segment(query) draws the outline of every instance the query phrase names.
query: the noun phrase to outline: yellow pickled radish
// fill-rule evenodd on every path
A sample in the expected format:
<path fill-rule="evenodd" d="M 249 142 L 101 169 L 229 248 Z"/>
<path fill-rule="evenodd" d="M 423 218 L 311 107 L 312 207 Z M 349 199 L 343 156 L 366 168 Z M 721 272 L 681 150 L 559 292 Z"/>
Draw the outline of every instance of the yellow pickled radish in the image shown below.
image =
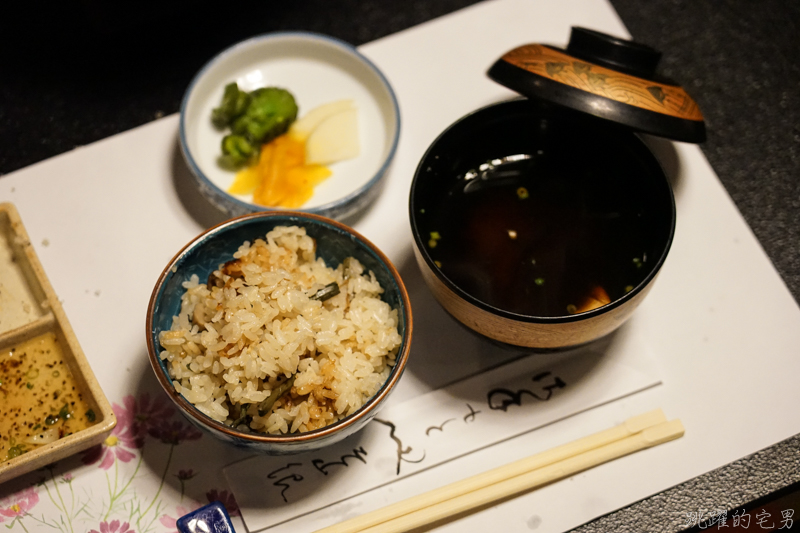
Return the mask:
<path fill-rule="evenodd" d="M 333 173 L 327 167 L 319 165 L 303 165 L 305 166 L 292 168 L 288 170 L 286 175 L 289 188 L 286 195 L 281 202 L 281 207 L 292 208 L 296 208 L 300 207 L 310 199 L 314 191 L 314 187 Z"/>
<path fill-rule="evenodd" d="M 228 192 L 232 194 L 243 195 L 248 195 L 253 193 L 256 189 L 260 181 L 260 173 L 257 166 L 252 166 L 240 170 L 235 176 L 234 181 L 228 189 Z"/>

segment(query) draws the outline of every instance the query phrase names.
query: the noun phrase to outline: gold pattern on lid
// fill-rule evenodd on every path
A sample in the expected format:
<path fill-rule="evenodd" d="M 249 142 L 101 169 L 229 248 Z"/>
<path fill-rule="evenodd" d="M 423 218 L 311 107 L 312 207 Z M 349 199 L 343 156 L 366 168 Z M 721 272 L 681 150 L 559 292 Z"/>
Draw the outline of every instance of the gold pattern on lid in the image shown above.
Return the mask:
<path fill-rule="evenodd" d="M 703 117 L 697 104 L 681 87 L 659 83 L 619 72 L 577 59 L 560 51 L 537 44 L 528 44 L 507 52 L 502 59 L 508 63 L 532 73 L 562 84 L 625 104 L 662 114 L 687 120 L 702 121 Z"/>

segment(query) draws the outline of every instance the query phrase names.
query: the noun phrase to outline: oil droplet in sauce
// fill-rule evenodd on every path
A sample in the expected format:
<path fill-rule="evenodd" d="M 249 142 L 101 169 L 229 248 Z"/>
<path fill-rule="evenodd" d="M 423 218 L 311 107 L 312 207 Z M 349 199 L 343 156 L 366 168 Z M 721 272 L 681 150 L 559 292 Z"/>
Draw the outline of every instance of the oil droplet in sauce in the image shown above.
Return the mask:
<path fill-rule="evenodd" d="M 0 349 L 0 461 L 6 461 L 93 425 L 96 421 L 95 410 L 82 398 L 82 393 L 64 358 L 64 353 L 54 333 L 47 333 L 9 348 Z"/>

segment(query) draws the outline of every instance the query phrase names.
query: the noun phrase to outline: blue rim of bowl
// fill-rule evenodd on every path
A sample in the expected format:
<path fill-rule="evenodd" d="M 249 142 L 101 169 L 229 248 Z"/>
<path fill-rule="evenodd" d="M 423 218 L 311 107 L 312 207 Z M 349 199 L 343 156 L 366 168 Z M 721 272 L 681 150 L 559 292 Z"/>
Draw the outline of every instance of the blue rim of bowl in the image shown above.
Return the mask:
<path fill-rule="evenodd" d="M 224 221 L 204 231 L 189 242 L 172 258 L 159 276 L 148 303 L 146 323 L 146 341 L 148 356 L 158 382 L 171 399 L 180 405 L 184 413 L 204 426 L 233 438 L 261 444 L 280 444 L 302 443 L 324 437 L 357 423 L 384 402 L 401 377 L 408 361 L 413 330 L 412 310 L 407 290 L 397 268 L 379 248 L 356 230 L 342 223 L 324 216 L 305 212 L 287 210 L 251 213 Z M 155 338 L 154 310 L 168 280 L 174 274 L 172 270 L 183 262 L 188 254 L 207 238 L 230 227 L 246 224 L 252 219 L 275 218 L 309 220 L 354 238 L 386 267 L 395 281 L 400 295 L 398 313 L 405 315 L 405 329 L 395 365 L 384 383 L 362 406 L 353 413 L 333 423 L 318 429 L 302 433 L 298 432 L 278 435 L 259 433 L 245 433 L 205 415 L 183 396 L 175 391 L 172 380 L 160 364 L 160 350 Z"/>
<path fill-rule="evenodd" d="M 239 207 L 249 212 L 257 212 L 269 209 L 284 212 L 295 211 L 323 215 L 328 212 L 349 204 L 364 194 L 382 179 L 393 159 L 398 145 L 401 121 L 399 105 L 393 89 L 387 78 L 377 66 L 352 45 L 334 37 L 312 32 L 291 31 L 267 33 L 244 40 L 222 51 L 205 64 L 193 78 L 184 94 L 180 107 L 179 138 L 182 153 L 194 176 L 206 186 Z M 372 70 L 378 77 L 390 96 L 396 121 L 390 148 L 381 166 L 372 178 L 360 188 L 341 198 L 314 208 L 289 210 L 284 208 L 263 206 L 243 201 L 221 189 L 206 176 L 199 167 L 192 156 L 186 140 L 185 111 L 195 86 L 210 68 L 235 52 L 256 42 L 268 40 L 288 38 L 289 37 L 299 37 L 329 43 L 354 56 Z"/>
<path fill-rule="evenodd" d="M 422 179 L 422 169 L 427 166 L 427 162 L 435 153 L 441 140 L 460 124 L 479 115 L 500 107 L 516 105 L 528 100 L 524 98 L 514 98 L 493 103 L 472 111 L 460 117 L 439 134 L 426 150 L 419 162 L 413 176 L 409 196 L 409 218 L 414 244 L 433 275 L 458 297 L 476 307 L 507 319 L 530 323 L 550 324 L 576 322 L 602 315 L 628 302 L 645 289 L 657 276 L 665 262 L 674 240 L 677 214 L 674 193 L 661 163 L 655 155 L 636 132 L 631 131 L 631 145 L 650 156 L 649 163 L 661 179 L 658 186 L 663 186 L 668 199 L 668 208 L 670 216 L 670 226 L 665 244 L 657 260 L 643 280 L 638 283 L 632 290 L 606 305 L 589 311 L 572 315 L 542 316 L 520 314 L 497 307 L 483 301 L 470 294 L 455 283 L 437 266 L 426 248 L 418 227 L 415 204 L 415 193 L 418 180 Z"/>

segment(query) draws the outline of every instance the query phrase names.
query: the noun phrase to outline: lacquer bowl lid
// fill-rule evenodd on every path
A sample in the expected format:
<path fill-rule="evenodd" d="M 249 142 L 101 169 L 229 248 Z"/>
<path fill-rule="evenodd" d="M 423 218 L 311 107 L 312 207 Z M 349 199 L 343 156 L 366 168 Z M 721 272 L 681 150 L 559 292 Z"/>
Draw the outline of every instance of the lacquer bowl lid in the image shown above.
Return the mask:
<path fill-rule="evenodd" d="M 637 131 L 685 142 L 699 143 L 705 141 L 705 124 L 698 105 L 680 85 L 658 74 L 656 70 L 661 56 L 660 52 L 646 45 L 618 38 L 585 28 L 573 27 L 568 45 L 566 50 L 543 44 L 527 44 L 513 49 L 502 56 L 488 71 L 488 76 L 495 81 L 527 97 L 547 101 L 623 125 Z"/>

